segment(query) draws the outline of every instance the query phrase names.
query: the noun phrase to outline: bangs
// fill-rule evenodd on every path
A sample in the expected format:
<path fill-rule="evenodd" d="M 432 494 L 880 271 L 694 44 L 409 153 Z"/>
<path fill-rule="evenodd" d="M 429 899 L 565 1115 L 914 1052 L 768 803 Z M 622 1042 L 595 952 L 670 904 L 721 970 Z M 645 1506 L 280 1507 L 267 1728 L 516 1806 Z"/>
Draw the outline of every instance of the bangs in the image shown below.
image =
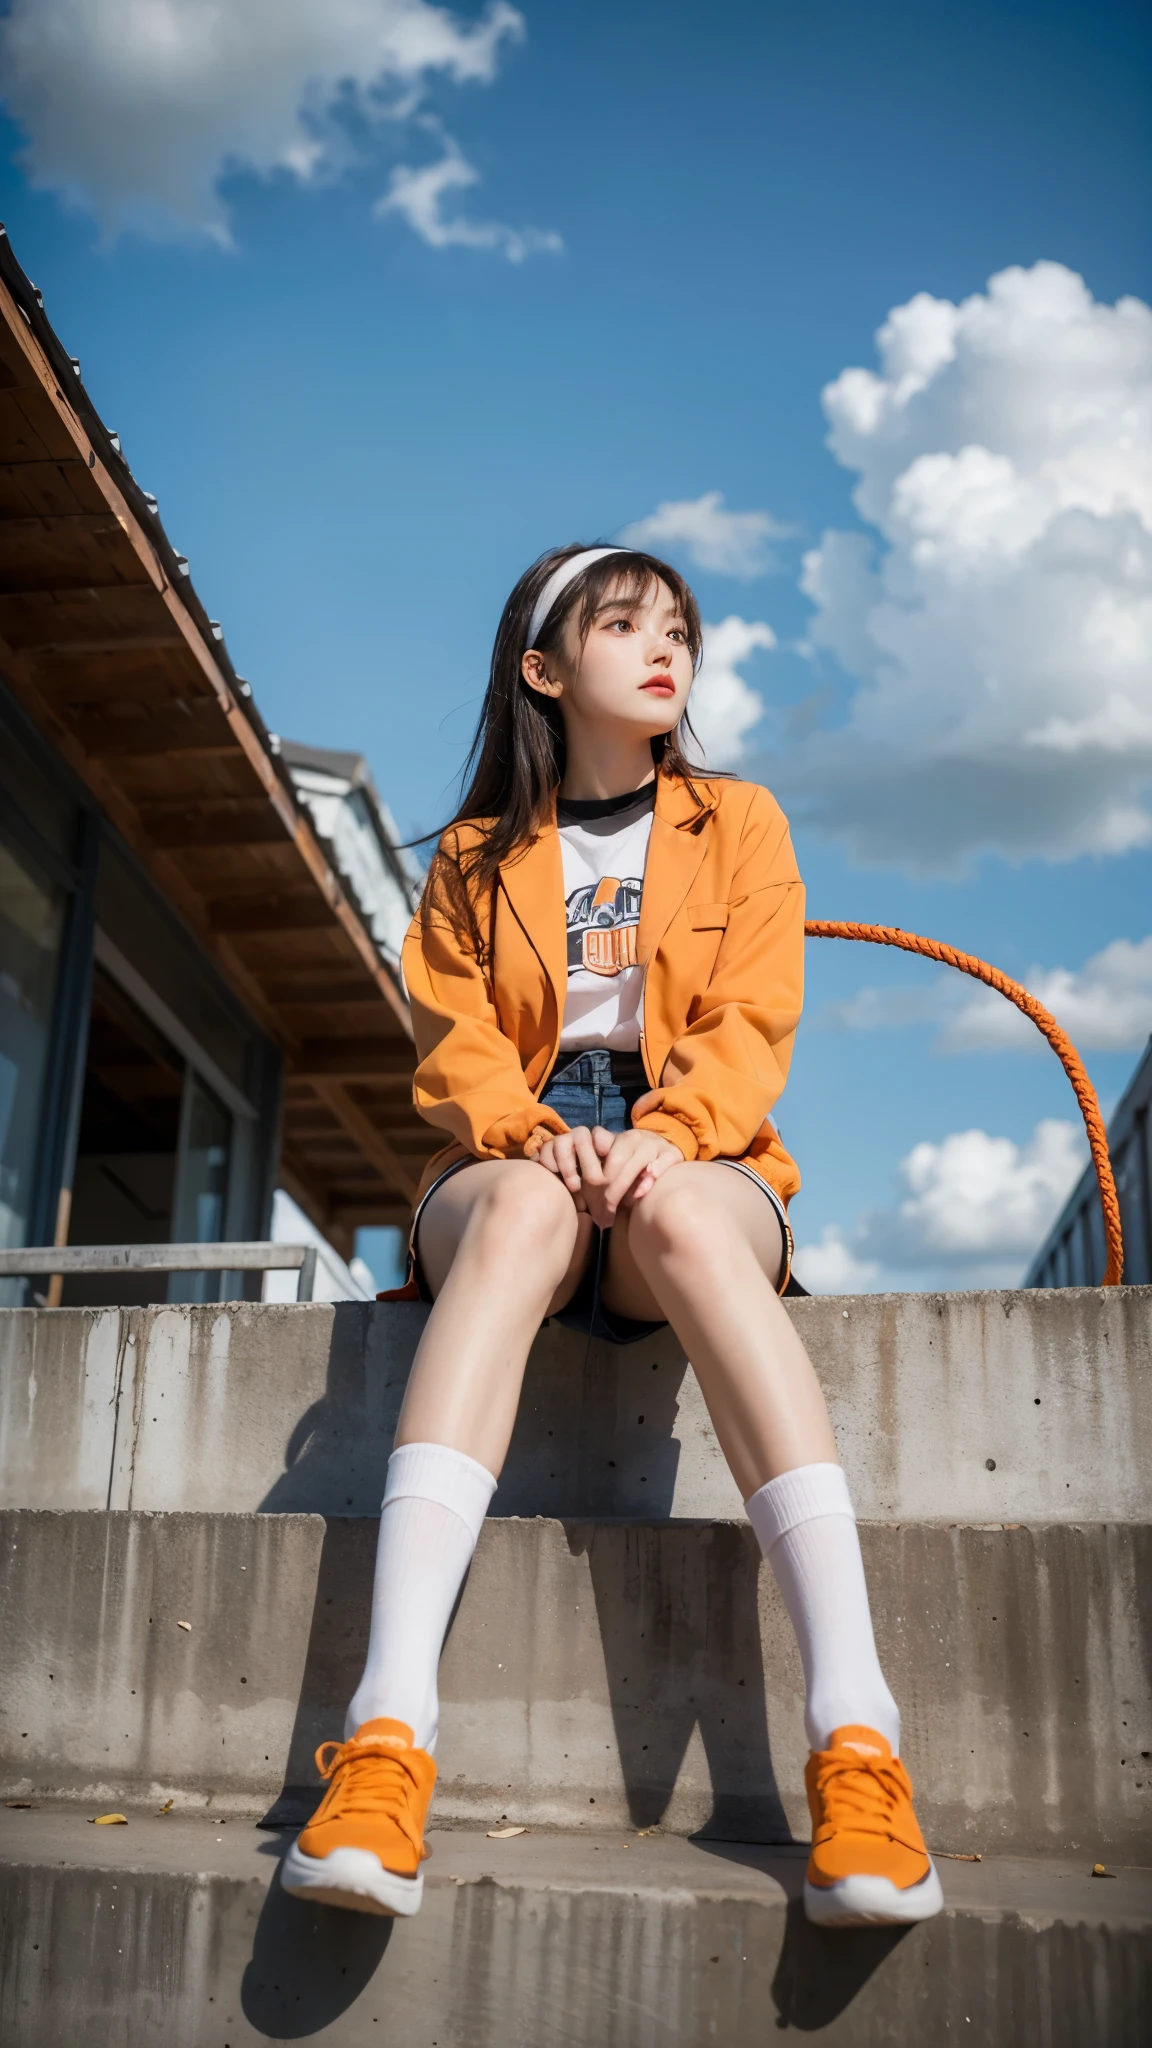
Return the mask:
<path fill-rule="evenodd" d="M 694 666 L 699 664 L 702 648 L 702 631 L 698 605 L 689 585 L 677 571 L 657 557 L 637 550 L 604 557 L 593 563 L 563 592 L 538 639 L 538 644 L 553 645 L 560 637 L 567 621 L 578 608 L 579 642 L 583 649 L 597 614 L 610 603 L 619 603 L 625 611 L 634 612 L 640 608 L 656 580 L 667 586 L 684 622 Z"/>

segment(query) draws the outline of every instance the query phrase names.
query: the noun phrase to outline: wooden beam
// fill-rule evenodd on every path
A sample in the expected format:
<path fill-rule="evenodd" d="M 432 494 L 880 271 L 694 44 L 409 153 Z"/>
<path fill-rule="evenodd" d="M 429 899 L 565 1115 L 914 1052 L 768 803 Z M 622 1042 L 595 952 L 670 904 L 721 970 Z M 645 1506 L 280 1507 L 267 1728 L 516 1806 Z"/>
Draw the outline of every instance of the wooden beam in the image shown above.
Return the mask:
<path fill-rule="evenodd" d="M 387 1097 L 391 1105 L 400 1102 L 410 1106 L 412 1099 L 412 1062 L 406 1068 L 393 1072 L 382 1072 L 377 1068 L 354 1059 L 346 1062 L 333 1061 L 322 1067 L 292 1065 L 285 1075 L 285 1086 L 302 1089 L 314 1087 L 318 1080 L 338 1079 L 347 1085 L 371 1088 Z"/>
<path fill-rule="evenodd" d="M 385 1042 L 378 1039 L 351 1038 L 345 1039 L 303 1039 L 292 1064 L 291 1078 L 300 1080 L 337 1079 L 347 1082 L 364 1075 L 370 1080 L 402 1076 L 411 1079 L 416 1063 L 415 1051 L 410 1042 Z"/>
<path fill-rule="evenodd" d="M 183 645 L 180 636 L 173 633 L 147 634 L 127 632 L 96 638 L 65 640 L 39 640 L 22 633 L 13 638 L 13 644 L 37 661 L 128 653 L 151 652 L 176 649 Z"/>
<path fill-rule="evenodd" d="M 411 1200 L 415 1201 L 418 1179 L 400 1158 L 387 1138 L 375 1126 L 341 1083 L 322 1079 L 315 1084 L 316 1090 L 366 1158 L 375 1166 L 388 1186 L 396 1189 Z"/>
<path fill-rule="evenodd" d="M 143 831 L 156 846 L 173 850 L 201 847 L 235 847 L 281 841 L 286 837 L 282 820 L 263 797 L 185 797 L 140 805 L 138 813 Z"/>
<path fill-rule="evenodd" d="M 358 1011 L 365 1003 L 378 1001 L 378 994 L 374 985 L 361 978 L 354 983 L 344 980 L 335 970 L 331 977 L 316 978 L 315 967 L 308 970 L 310 978 L 297 981 L 278 980 L 267 983 L 269 999 L 286 1009 L 317 1009 L 327 1014 L 336 1008 L 355 1007 Z"/>
<path fill-rule="evenodd" d="M 98 513 L 46 513 L 35 515 L 5 515 L 0 511 L 0 544 L 6 540 L 32 540 L 76 533 L 83 533 L 109 537 L 122 534 L 123 529 L 111 510 Z"/>
<path fill-rule="evenodd" d="M 214 932 L 256 936 L 329 927 L 333 924 L 330 908 L 323 898 L 313 892 L 288 894 L 264 889 L 257 896 L 255 892 L 209 899 L 205 906 L 209 924 Z"/>

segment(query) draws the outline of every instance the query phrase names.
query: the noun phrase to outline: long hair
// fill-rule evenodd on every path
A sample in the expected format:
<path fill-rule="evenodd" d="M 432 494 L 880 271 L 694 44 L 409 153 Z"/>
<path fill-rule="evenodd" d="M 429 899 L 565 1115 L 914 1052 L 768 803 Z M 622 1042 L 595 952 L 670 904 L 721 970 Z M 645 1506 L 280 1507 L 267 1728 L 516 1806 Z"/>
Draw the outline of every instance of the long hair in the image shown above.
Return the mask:
<path fill-rule="evenodd" d="M 492 918 L 479 922 L 477 906 L 491 903 L 501 862 L 534 840 L 549 814 L 564 773 L 566 753 L 563 719 L 557 702 L 528 687 L 521 674 L 531 616 L 540 592 L 556 568 L 589 545 L 579 542 L 546 552 L 521 577 L 507 601 L 495 637 L 489 678 L 478 724 L 464 768 L 465 791 L 430 865 L 422 906 L 424 930 L 434 909 L 447 917 L 487 966 Z M 656 578 L 670 589 L 682 614 L 695 668 L 702 653 L 702 630 L 697 602 L 688 584 L 669 564 L 641 550 L 598 558 L 570 581 L 551 609 L 533 644 L 544 654 L 559 646 L 569 619 L 577 613 L 581 649 L 610 589 L 627 605 L 637 608 Z M 651 745 L 656 772 L 682 777 L 695 794 L 685 742 L 695 738 L 686 711 L 674 731 L 653 737 Z M 479 833 L 453 833 L 453 827 L 480 825 Z"/>

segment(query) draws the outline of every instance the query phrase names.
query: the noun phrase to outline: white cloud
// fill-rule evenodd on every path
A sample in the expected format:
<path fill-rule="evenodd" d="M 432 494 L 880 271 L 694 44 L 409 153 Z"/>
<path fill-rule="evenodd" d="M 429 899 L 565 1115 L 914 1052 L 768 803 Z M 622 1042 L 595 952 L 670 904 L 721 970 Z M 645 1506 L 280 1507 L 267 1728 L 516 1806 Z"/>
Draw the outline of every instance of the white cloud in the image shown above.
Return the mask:
<path fill-rule="evenodd" d="M 829 532 L 805 559 L 803 586 L 817 609 L 808 638 L 835 657 L 858 684 L 842 728 L 815 734 L 774 769 L 774 781 L 824 831 L 845 838 L 858 858 L 928 871 L 956 870 L 982 849 L 1063 860 L 1085 852 L 1112 853 L 1152 843 L 1147 795 L 1152 782 L 1152 309 L 1134 297 L 1100 305 L 1072 271 L 1052 262 L 1004 271 L 959 306 L 921 294 L 892 312 L 877 336 L 881 370 L 848 369 L 824 392 L 831 448 L 858 477 L 855 504 L 875 533 Z"/>
<path fill-rule="evenodd" d="M 793 529 L 776 521 L 767 511 L 737 512 L 727 509 L 720 491 L 710 491 L 693 501 L 667 501 L 660 504 L 655 512 L 623 529 L 620 539 L 634 546 L 654 551 L 681 552 L 697 569 L 749 580 L 777 568 L 770 541 L 790 536 Z"/>
<path fill-rule="evenodd" d="M 1015 1287 L 1079 1177 L 1087 1151 L 1081 1127 L 1062 1120 L 1042 1120 L 1024 1147 L 977 1129 L 951 1134 L 938 1144 L 924 1142 L 914 1147 L 899 1166 L 907 1194 L 895 1209 L 866 1211 L 850 1234 L 827 1228 L 820 1243 L 797 1253 L 797 1276 L 813 1292 L 946 1287 Z"/>
<path fill-rule="evenodd" d="M 792 1266 L 796 1277 L 810 1294 L 848 1294 L 878 1291 L 882 1285 L 880 1265 L 875 1261 L 856 1258 L 839 1227 L 830 1224 L 823 1231 L 819 1242 L 798 1247 Z"/>
<path fill-rule="evenodd" d="M 109 238 L 129 227 L 160 237 L 203 234 L 228 243 L 228 213 L 219 187 L 228 173 L 242 167 L 263 176 L 283 171 L 305 183 L 345 169 L 354 154 L 351 132 L 411 114 L 434 74 L 456 85 L 491 82 L 506 44 L 523 38 L 523 16 L 505 0 L 495 0 L 475 22 L 422 0 L 161 0 L 12 0 L 0 28 L 0 64 L 7 107 L 28 138 L 24 161 L 35 184 L 94 214 Z M 476 175 L 453 147 L 449 153 L 456 185 L 474 182 Z M 475 244 L 513 250 L 515 234 L 505 229 Z M 435 245 L 467 239 L 462 221 Z"/>
<path fill-rule="evenodd" d="M 405 164 L 393 170 L 388 191 L 377 202 L 374 210 L 379 218 L 393 212 L 400 213 L 420 236 L 434 248 L 457 246 L 500 249 L 511 262 L 521 262 L 527 254 L 543 250 L 558 251 L 562 246 L 560 235 L 529 229 L 517 230 L 498 222 L 474 221 L 462 216 L 446 218 L 441 208 L 445 193 L 471 188 L 480 178 L 449 137 L 444 137 L 444 154 L 439 160 L 416 171 Z"/>
<path fill-rule="evenodd" d="M 865 987 L 849 998 L 826 1006 L 820 1021 L 833 1028 L 862 1031 L 932 1024 L 939 1026 L 936 1048 L 944 1052 L 1003 1050 L 1046 1052 L 1044 1039 L 1033 1024 L 999 993 L 948 970 L 925 986 Z M 1048 1008 L 1082 1051 L 1138 1051 L 1152 1032 L 1152 936 L 1139 941 L 1116 940 L 1086 961 L 1082 969 L 1032 967 L 1023 978 L 1024 986 Z"/>
<path fill-rule="evenodd" d="M 712 767 L 729 767 L 739 760 L 745 750 L 745 736 L 758 724 L 767 707 L 738 670 L 756 650 L 773 650 L 778 643 L 771 627 L 763 621 L 749 621 L 732 614 L 720 624 L 703 626 L 703 658 L 689 701 L 689 716 L 705 762 Z"/>

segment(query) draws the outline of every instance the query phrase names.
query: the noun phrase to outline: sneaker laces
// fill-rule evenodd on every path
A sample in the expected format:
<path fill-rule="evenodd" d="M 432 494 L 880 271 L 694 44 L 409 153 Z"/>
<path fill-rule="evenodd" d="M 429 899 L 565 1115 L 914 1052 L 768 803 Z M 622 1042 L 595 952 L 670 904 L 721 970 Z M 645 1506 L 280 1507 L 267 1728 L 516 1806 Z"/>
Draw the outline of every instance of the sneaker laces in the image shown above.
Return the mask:
<path fill-rule="evenodd" d="M 315 1753 L 316 1768 L 330 1786 L 324 1804 L 332 1803 L 332 1817 L 356 1814 L 378 1818 L 382 1808 L 421 1859 L 429 1854 L 414 1816 L 413 1798 L 420 1790 L 410 1760 L 412 1752 L 407 1746 L 399 1747 L 394 1739 L 368 1735 L 339 1743 L 331 1740 L 321 1744 Z"/>
<path fill-rule="evenodd" d="M 821 1803 L 821 1834 L 843 1830 L 884 1834 L 903 1841 L 894 1824 L 898 1808 L 911 1804 L 912 1788 L 908 1773 L 898 1758 L 864 1757 L 840 1749 L 820 1754 L 815 1775 L 815 1787 Z"/>

